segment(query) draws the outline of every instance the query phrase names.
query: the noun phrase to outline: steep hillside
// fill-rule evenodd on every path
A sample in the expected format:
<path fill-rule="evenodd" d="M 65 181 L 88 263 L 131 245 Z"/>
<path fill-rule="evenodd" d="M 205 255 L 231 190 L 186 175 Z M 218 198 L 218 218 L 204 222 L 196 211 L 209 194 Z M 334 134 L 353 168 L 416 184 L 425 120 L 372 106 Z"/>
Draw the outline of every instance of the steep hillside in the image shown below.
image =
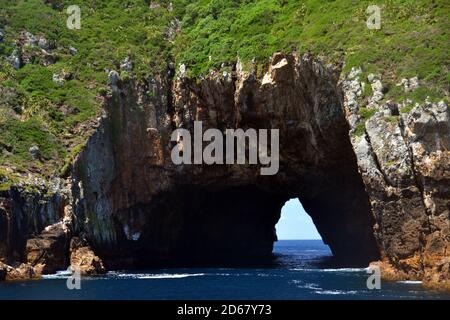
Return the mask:
<path fill-rule="evenodd" d="M 188 76 L 208 76 L 209 69 L 229 71 L 239 58 L 246 69 L 262 74 L 269 58 L 276 51 L 310 52 L 340 66 L 347 72 L 353 67 L 362 67 L 364 77 L 370 73 L 382 73 L 387 92 L 384 99 L 423 101 L 428 97 L 435 100 L 448 98 L 449 78 L 448 31 L 449 3 L 445 1 L 383 1 L 381 5 L 381 30 L 369 30 L 366 26 L 368 1 L 269 0 L 157 1 L 130 0 L 71 1 L 81 7 L 81 30 L 71 30 L 66 27 L 67 5 L 58 0 L 46 1 L 42 0 L 14 1 L 0 0 L 0 149 L 0 171 L 3 190 L 29 172 L 47 177 L 65 173 L 68 165 L 81 148 L 100 114 L 103 97 L 108 91 L 107 83 L 109 70 L 120 70 L 121 78 L 147 79 L 152 75 L 166 73 L 168 66 L 185 65 Z M 396 85 L 401 79 L 419 76 L 422 84 L 417 91 L 406 93 Z M 31 147 L 39 147 L 38 157 L 29 152 Z M 372 89 L 368 85 L 362 96 L 370 96 Z"/>

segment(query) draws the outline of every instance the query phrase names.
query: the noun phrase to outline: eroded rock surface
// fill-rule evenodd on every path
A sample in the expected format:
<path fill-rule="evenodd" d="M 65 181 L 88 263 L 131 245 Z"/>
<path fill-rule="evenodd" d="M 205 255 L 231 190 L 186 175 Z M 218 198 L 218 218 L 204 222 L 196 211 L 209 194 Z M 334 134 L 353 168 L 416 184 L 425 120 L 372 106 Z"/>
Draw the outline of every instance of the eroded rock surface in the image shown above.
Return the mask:
<path fill-rule="evenodd" d="M 28 264 L 23 263 L 16 267 L 13 267 L 3 263 L 4 262 L 0 262 L 0 282 L 5 280 L 10 281 L 16 281 L 33 280 L 40 279 L 42 274 L 42 265 L 38 265 L 34 267 Z"/>
<path fill-rule="evenodd" d="M 348 122 L 352 125 L 351 136 L 360 169 L 371 202 L 372 210 L 376 222 L 374 232 L 381 251 L 383 261 L 380 265 L 387 279 L 422 279 L 426 285 L 448 289 L 450 284 L 449 261 L 450 228 L 449 224 L 450 198 L 450 111 L 445 102 L 418 104 L 408 112 L 400 113 L 396 104 L 392 102 L 373 106 L 375 114 L 365 122 L 358 117 L 359 106 L 346 99 L 345 104 L 349 119 L 358 119 Z M 362 135 L 358 135 L 357 130 L 358 123 L 363 123 L 364 131 Z M 351 91 L 352 87 L 347 84 L 355 79 L 344 80 L 344 87 Z"/>
<path fill-rule="evenodd" d="M 43 267 L 42 272 L 47 274 L 62 270 L 66 267 L 68 258 L 67 255 L 69 243 L 70 232 L 62 222 L 46 227 L 37 237 L 29 239 L 26 246 L 27 257 L 27 261 L 31 266 L 42 265 Z"/>
<path fill-rule="evenodd" d="M 72 271 L 76 271 L 83 275 L 93 275 L 102 274 L 106 273 L 106 270 L 101 259 L 96 255 L 87 243 L 78 237 L 74 237 L 71 241 L 70 246 L 70 250 L 71 254 L 70 259 L 70 267 Z"/>

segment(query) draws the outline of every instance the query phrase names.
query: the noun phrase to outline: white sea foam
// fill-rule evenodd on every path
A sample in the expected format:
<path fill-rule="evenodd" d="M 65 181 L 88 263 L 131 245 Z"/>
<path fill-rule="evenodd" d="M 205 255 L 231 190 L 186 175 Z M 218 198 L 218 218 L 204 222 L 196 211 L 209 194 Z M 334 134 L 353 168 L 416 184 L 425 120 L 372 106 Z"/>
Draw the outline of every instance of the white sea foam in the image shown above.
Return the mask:
<path fill-rule="evenodd" d="M 128 273 L 112 272 L 108 272 L 108 276 L 112 278 L 121 279 L 171 279 L 184 278 L 188 277 L 203 276 L 207 274 L 201 273 L 190 274 L 186 273 L 176 273 L 172 274 L 166 273 L 157 274 L 143 273 Z"/>
<path fill-rule="evenodd" d="M 362 272 L 367 271 L 367 268 L 338 268 L 336 269 L 321 269 L 321 271 L 326 272 Z"/>
<path fill-rule="evenodd" d="M 138 279 L 175 279 L 191 277 L 205 276 L 207 274 L 201 273 L 197 273 L 199 274 L 156 274 L 140 276 L 139 275 Z"/>
<path fill-rule="evenodd" d="M 305 289 L 316 290 L 323 290 L 317 284 L 311 283 L 304 283 L 303 281 L 299 280 L 294 280 L 291 282 L 295 284 L 297 288 Z"/>
<path fill-rule="evenodd" d="M 422 284 L 422 281 L 414 281 L 408 280 L 406 281 L 397 281 L 398 283 L 407 284 L 414 284 L 412 285 Z"/>
<path fill-rule="evenodd" d="M 55 274 L 43 275 L 42 276 L 43 279 L 65 279 L 69 278 L 72 274 L 72 272 L 65 270 L 63 271 L 57 271 Z"/>
<path fill-rule="evenodd" d="M 258 273 L 257 276 L 262 277 L 269 277 L 274 276 L 274 275 L 263 273 Z"/>
<path fill-rule="evenodd" d="M 363 272 L 367 271 L 367 268 L 338 268 L 320 269 L 301 268 L 294 268 L 289 270 L 294 271 L 305 271 L 324 272 Z"/>
<path fill-rule="evenodd" d="M 353 295 L 359 293 L 356 291 L 351 291 L 333 290 L 318 290 L 314 292 L 322 295 Z"/>
<path fill-rule="evenodd" d="M 203 273 L 187 274 L 169 274 L 165 273 L 161 274 L 149 274 L 145 273 L 135 274 L 123 273 L 117 272 L 111 271 L 113 272 L 108 272 L 107 276 L 108 278 L 125 279 L 175 279 L 191 277 L 195 277 L 202 276 L 207 275 Z M 67 279 L 73 274 L 69 271 L 59 271 L 55 274 L 47 275 L 43 275 L 43 279 Z M 101 278 L 106 278 L 103 276 L 99 276 L 101 277 L 96 277 L 96 279 Z"/>

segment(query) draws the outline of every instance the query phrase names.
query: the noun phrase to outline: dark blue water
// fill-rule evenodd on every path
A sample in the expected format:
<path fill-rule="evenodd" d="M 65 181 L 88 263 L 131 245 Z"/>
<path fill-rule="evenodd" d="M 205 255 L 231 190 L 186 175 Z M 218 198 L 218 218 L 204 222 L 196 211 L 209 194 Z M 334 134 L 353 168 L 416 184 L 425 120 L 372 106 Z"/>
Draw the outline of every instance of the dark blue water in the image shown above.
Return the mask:
<path fill-rule="evenodd" d="M 68 290 L 66 284 L 67 275 L 61 274 L 48 277 L 44 280 L 38 281 L 0 283 L 0 299 L 450 299 L 450 296 L 431 291 L 424 290 L 419 283 L 383 282 L 380 290 L 368 290 L 366 284 L 368 275 L 365 269 L 336 269 L 325 266 L 331 255 L 329 249 L 320 241 L 280 241 L 275 245 L 276 264 L 269 268 L 207 268 L 185 269 L 161 269 L 130 273 L 122 272 L 112 272 L 104 276 L 93 278 L 82 278 L 80 290 Z"/>

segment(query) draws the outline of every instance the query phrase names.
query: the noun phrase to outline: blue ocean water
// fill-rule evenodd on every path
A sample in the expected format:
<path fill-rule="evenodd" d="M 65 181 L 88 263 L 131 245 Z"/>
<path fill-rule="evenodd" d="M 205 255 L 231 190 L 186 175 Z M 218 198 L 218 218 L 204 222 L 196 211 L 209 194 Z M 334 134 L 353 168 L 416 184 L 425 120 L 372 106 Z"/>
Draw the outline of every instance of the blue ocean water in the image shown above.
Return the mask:
<path fill-rule="evenodd" d="M 344 269 L 331 268 L 326 266 L 331 254 L 327 246 L 319 240 L 296 240 L 294 241 L 280 241 L 276 243 L 274 251 L 276 258 L 273 266 L 262 268 L 203 268 L 146 270 L 138 272 L 111 272 L 104 276 L 81 279 L 81 290 L 68 290 L 66 284 L 68 275 L 64 273 L 47 276 L 44 280 L 36 281 L 0 283 L 0 299 L 115 299 L 147 299 L 151 300 L 170 299 L 256 299 L 304 299 L 450 299 L 450 295 L 445 295 L 437 292 L 424 290 L 418 282 L 382 282 L 381 290 L 368 290 L 366 284 L 368 275 L 365 269 L 348 268 Z"/>

